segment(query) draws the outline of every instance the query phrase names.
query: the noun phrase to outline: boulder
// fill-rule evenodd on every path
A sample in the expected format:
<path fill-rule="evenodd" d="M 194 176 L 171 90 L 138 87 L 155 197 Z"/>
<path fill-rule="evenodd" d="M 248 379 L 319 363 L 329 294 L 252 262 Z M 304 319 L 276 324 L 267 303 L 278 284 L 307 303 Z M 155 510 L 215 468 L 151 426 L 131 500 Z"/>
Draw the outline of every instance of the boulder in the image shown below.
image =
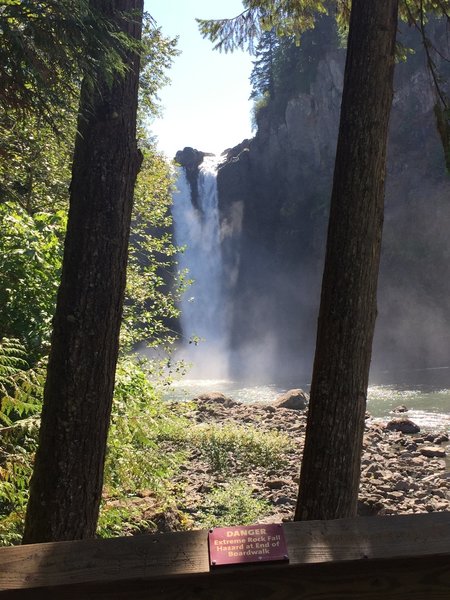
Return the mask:
<path fill-rule="evenodd" d="M 204 157 L 209 155 L 209 154 L 190 147 L 186 147 L 182 150 L 177 151 L 175 158 L 175 162 L 177 163 L 185 169 L 185 173 L 191 189 L 191 200 L 192 204 L 195 208 L 200 209 L 199 204 L 199 196 L 198 179 L 199 167 L 203 161 Z"/>
<path fill-rule="evenodd" d="M 176 162 L 187 169 L 193 170 L 198 168 L 207 153 L 198 150 L 191 147 L 186 147 L 182 150 L 177 151 L 175 158 Z"/>
<path fill-rule="evenodd" d="M 292 389 L 281 395 L 279 395 L 275 401 L 274 405 L 279 408 L 287 408 L 297 410 L 304 410 L 307 408 L 308 400 L 308 396 L 303 390 L 299 389 Z"/>
<path fill-rule="evenodd" d="M 196 400 L 207 403 L 214 403 L 221 404 L 225 407 L 232 407 L 239 403 L 224 395 L 224 394 L 220 392 L 216 392 L 207 392 L 197 396 Z"/>
<path fill-rule="evenodd" d="M 412 421 L 404 417 L 400 417 L 393 419 L 387 423 L 386 428 L 391 431 L 396 431 L 409 434 L 416 433 L 420 431 L 420 427 Z"/>

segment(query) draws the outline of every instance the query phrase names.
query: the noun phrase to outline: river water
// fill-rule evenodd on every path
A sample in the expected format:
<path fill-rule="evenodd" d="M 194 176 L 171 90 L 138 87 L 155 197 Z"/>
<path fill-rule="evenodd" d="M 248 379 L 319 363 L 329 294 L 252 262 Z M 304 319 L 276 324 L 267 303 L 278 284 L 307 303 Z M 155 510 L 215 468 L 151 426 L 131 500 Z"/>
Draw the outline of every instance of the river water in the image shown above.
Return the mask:
<path fill-rule="evenodd" d="M 405 415 L 419 425 L 422 430 L 444 431 L 450 432 L 450 367 L 435 370 L 427 369 L 396 374 L 396 383 L 391 373 L 379 374 L 377 383 L 371 384 L 368 391 L 368 410 L 374 418 L 386 421 L 394 417 L 392 410 L 400 405 L 405 405 L 409 410 Z M 280 394 L 293 387 L 299 387 L 309 392 L 309 385 L 305 382 L 285 387 L 274 384 L 251 384 L 222 379 L 185 379 L 177 382 L 166 392 L 166 397 L 175 400 L 189 400 L 202 393 L 211 392 L 221 392 L 234 400 L 246 403 L 271 403 Z"/>

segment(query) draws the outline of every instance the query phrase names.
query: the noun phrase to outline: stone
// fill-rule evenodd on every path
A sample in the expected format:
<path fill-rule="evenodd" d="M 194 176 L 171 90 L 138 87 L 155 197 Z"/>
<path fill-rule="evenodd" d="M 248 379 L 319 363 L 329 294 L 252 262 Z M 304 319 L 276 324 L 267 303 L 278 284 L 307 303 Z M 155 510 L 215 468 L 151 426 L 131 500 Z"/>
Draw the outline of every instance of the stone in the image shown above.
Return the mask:
<path fill-rule="evenodd" d="M 446 453 L 444 449 L 438 446 L 425 446 L 419 449 L 420 453 L 424 456 L 432 458 L 439 457 L 437 458 L 442 458 L 446 456 Z"/>
<path fill-rule="evenodd" d="M 287 408 L 295 410 L 305 410 L 307 406 L 308 402 L 308 396 L 303 390 L 299 389 L 292 389 L 277 397 L 274 404 L 277 408 Z"/>
<path fill-rule="evenodd" d="M 205 156 L 210 156 L 211 154 L 190 147 L 186 147 L 182 150 L 177 151 L 175 158 L 175 162 L 184 167 L 187 179 L 191 189 L 191 200 L 194 207 L 200 210 L 198 199 L 199 201 L 198 176 L 200 163 L 201 164 Z"/>
<path fill-rule="evenodd" d="M 394 491 L 406 492 L 410 490 L 411 489 L 411 485 L 408 481 L 400 480 L 395 483 L 394 487 Z"/>
<path fill-rule="evenodd" d="M 272 480 L 268 480 L 266 484 L 269 489 L 280 489 L 284 486 L 289 484 L 291 482 L 281 479 L 274 479 Z"/>
<path fill-rule="evenodd" d="M 418 446 L 416 443 L 412 442 L 413 443 L 409 443 L 406 447 L 406 451 L 407 449 L 409 452 L 413 452 L 413 451 L 417 450 Z"/>
<path fill-rule="evenodd" d="M 396 407 L 391 411 L 394 413 L 403 413 L 408 412 L 409 409 L 404 405 L 400 405 Z"/>
<path fill-rule="evenodd" d="M 396 501 L 402 500 L 404 496 L 404 492 L 402 491 L 391 491 L 386 494 L 386 497 L 389 499 Z"/>
<path fill-rule="evenodd" d="M 295 500 L 284 495 L 282 495 L 275 500 L 274 503 L 276 506 L 290 504 L 295 504 Z"/>
<path fill-rule="evenodd" d="M 213 402 L 217 403 L 224 404 L 227 399 L 228 399 L 223 393 L 219 392 L 213 392 L 215 391 L 211 392 L 204 393 L 200 395 L 195 399 L 204 402 Z"/>
<path fill-rule="evenodd" d="M 412 421 L 404 417 L 399 417 L 393 419 L 387 423 L 386 428 L 390 431 L 395 431 L 409 434 L 413 433 L 417 433 L 420 431 L 420 427 Z"/>

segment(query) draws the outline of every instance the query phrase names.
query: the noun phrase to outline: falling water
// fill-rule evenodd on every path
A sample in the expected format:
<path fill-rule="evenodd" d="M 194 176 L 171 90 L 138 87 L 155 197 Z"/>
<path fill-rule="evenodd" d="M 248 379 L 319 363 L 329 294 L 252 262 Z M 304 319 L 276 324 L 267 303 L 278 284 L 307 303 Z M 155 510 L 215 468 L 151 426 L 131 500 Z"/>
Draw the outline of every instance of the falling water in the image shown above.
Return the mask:
<path fill-rule="evenodd" d="M 181 270 L 188 269 L 188 279 L 193 281 L 184 295 L 181 305 L 182 348 L 179 355 L 193 365 L 191 373 L 198 377 L 226 377 L 228 369 L 227 358 L 227 332 L 224 296 L 222 282 L 223 277 L 216 174 L 219 161 L 219 157 L 205 157 L 199 169 L 198 184 L 198 207 L 194 206 L 191 200 L 191 191 L 183 168 L 179 169 L 177 191 L 174 195 L 172 212 L 173 216 L 175 241 L 177 245 L 186 248 L 179 256 L 179 265 Z"/>

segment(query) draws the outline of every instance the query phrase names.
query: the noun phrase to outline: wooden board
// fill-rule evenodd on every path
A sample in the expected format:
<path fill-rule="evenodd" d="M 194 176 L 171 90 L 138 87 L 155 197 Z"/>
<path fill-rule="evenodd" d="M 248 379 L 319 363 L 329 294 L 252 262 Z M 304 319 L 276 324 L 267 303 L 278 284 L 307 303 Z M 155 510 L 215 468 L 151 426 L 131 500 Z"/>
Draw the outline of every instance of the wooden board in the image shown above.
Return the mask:
<path fill-rule="evenodd" d="M 94 599 L 229 600 L 292 600 L 450 600 L 450 512 L 409 516 L 375 517 L 333 521 L 288 523 L 283 525 L 290 559 L 289 564 L 235 566 L 210 573 L 208 560 L 207 531 L 200 531 L 100 540 L 52 543 L 0 549 L 0 599 Z"/>

